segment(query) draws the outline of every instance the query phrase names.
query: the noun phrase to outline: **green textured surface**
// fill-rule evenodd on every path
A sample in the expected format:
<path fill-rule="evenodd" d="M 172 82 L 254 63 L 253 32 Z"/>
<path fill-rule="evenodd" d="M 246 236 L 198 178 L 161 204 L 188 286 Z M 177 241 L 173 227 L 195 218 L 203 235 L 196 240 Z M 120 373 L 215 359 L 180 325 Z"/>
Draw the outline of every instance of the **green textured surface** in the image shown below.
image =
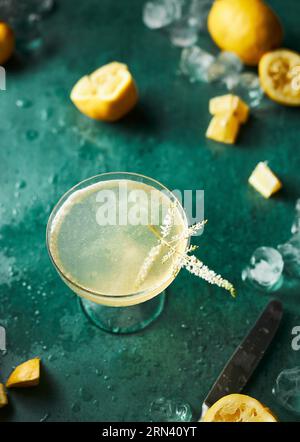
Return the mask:
<path fill-rule="evenodd" d="M 237 146 L 229 147 L 205 140 L 204 134 L 209 120 L 207 108 L 209 98 L 224 91 L 216 85 L 192 85 L 176 74 L 180 51 L 172 46 L 163 34 L 146 29 L 141 20 L 142 0 L 114 2 L 110 0 L 77 2 L 64 0 L 44 24 L 50 48 L 37 58 L 9 64 L 6 91 L 0 93 L 0 324 L 7 328 L 8 350 L 6 356 L 0 356 L 0 374 L 2 381 L 9 375 L 12 366 L 36 355 L 43 357 L 42 385 L 34 389 L 10 392 L 10 406 L 0 411 L 0 420 L 37 421 L 48 415 L 47 419 L 65 421 L 148 420 L 149 403 L 158 397 L 182 398 L 190 403 L 197 418 L 202 401 L 223 365 L 270 297 L 243 285 L 240 276 L 242 268 L 255 248 L 262 245 L 274 246 L 288 239 L 295 200 L 299 195 L 300 174 L 299 135 L 299 110 L 274 106 L 256 114 L 243 129 Z M 208 264 L 236 284 L 240 294 L 235 301 L 220 289 L 210 286 L 182 271 L 168 290 L 168 303 L 161 318 L 149 328 L 135 335 L 115 336 L 101 332 L 90 323 L 79 310 L 75 297 L 61 281 L 50 263 L 45 246 L 45 227 L 52 206 L 65 191 L 79 181 L 98 173 L 117 170 L 139 172 L 155 178 L 171 188 L 205 190 L 205 215 L 209 221 L 204 236 L 199 239 L 199 254 Z M 140 105 L 120 123 L 109 125 L 88 120 L 74 108 L 68 98 L 71 87 L 80 76 L 113 59 L 127 62 L 140 88 Z M 300 292 L 286 293 L 280 291 L 274 295 L 282 299 L 285 309 L 283 324 L 273 345 L 245 391 L 264 402 L 275 411 L 281 420 L 300 420 L 277 405 L 270 392 L 280 369 L 298 366 L 300 353 L 291 349 L 292 327 L 300 324 Z M 259 160 L 267 160 L 284 181 L 284 190 L 274 198 L 265 200 L 247 185 L 247 178 Z M 300 4 L 292 0 L 270 2 L 282 17 L 286 31 L 286 46 L 296 48 L 299 26 Z M 26 101 L 24 109 L 16 106 L 17 99 Z M 201 37 L 200 44 L 211 45 L 207 37 Z"/>

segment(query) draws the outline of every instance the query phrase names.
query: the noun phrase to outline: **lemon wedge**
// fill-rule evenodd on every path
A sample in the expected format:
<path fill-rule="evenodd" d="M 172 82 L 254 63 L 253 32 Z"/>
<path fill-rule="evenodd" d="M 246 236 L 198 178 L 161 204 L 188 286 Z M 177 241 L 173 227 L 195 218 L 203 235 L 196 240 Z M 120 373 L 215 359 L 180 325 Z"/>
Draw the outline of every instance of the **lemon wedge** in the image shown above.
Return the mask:
<path fill-rule="evenodd" d="M 138 94 L 136 86 L 132 76 L 129 71 L 127 65 L 117 62 L 112 62 L 98 69 L 91 74 L 83 77 L 76 83 L 71 92 L 70 98 L 77 108 L 84 114 L 93 119 L 113 122 L 120 119 L 134 107 L 138 100 Z"/>
<path fill-rule="evenodd" d="M 6 383 L 6 388 L 17 387 L 30 387 L 35 386 L 39 384 L 40 374 L 40 358 L 34 358 L 23 363 L 16 367 L 11 374 L 8 379 Z"/>
<path fill-rule="evenodd" d="M 234 115 L 228 114 L 222 114 L 220 115 L 215 115 L 211 120 L 206 132 L 206 137 L 215 141 L 222 142 L 226 144 L 234 144 L 236 140 L 239 131 L 240 125 L 239 121 Z"/>
<path fill-rule="evenodd" d="M 231 94 L 225 94 L 227 95 L 218 96 L 210 99 L 209 104 L 209 112 L 213 115 L 227 114 L 234 115 L 241 123 L 245 123 L 248 119 L 249 115 L 249 106 L 239 97 L 235 95 Z"/>
<path fill-rule="evenodd" d="M 249 183 L 260 193 L 266 198 L 269 198 L 273 194 L 282 188 L 282 183 L 272 171 L 269 167 L 266 162 L 259 162 L 249 178 Z"/>

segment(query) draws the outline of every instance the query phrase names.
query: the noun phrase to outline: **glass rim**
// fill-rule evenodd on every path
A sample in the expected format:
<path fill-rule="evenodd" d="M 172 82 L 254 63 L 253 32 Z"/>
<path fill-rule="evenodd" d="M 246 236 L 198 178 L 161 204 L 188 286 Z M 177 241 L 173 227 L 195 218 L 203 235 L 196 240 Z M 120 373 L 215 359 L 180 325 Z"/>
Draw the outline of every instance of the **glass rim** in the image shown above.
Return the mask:
<path fill-rule="evenodd" d="M 93 290 L 82 285 L 75 281 L 65 274 L 65 273 L 56 262 L 52 254 L 50 244 L 50 235 L 52 223 L 58 211 L 64 202 L 81 186 L 91 181 L 105 177 L 116 176 L 129 176 L 147 180 L 148 181 L 154 183 L 162 189 L 167 191 L 178 203 L 178 206 L 181 210 L 185 224 L 188 226 L 188 220 L 186 214 L 182 205 L 174 193 L 168 188 L 157 180 L 142 174 L 131 172 L 125 172 L 121 171 L 119 172 L 105 172 L 85 179 L 79 182 L 66 191 L 59 199 L 52 209 L 47 222 L 46 231 L 46 244 L 48 253 L 52 263 L 59 275 L 71 285 L 93 297 L 97 298 L 118 299 L 123 299 L 137 297 L 146 293 L 150 290 L 144 290 L 125 295 L 120 295 L 106 294 Z M 158 286 L 154 286 L 150 291 L 156 291 L 155 296 L 162 292 L 165 288 L 169 286 L 178 274 L 178 271 L 175 275 L 164 279 Z M 188 237 L 186 245 L 186 249 L 188 246 L 190 241 Z M 161 286 L 161 291 L 158 290 Z M 136 182 L 140 182 L 137 179 Z"/>

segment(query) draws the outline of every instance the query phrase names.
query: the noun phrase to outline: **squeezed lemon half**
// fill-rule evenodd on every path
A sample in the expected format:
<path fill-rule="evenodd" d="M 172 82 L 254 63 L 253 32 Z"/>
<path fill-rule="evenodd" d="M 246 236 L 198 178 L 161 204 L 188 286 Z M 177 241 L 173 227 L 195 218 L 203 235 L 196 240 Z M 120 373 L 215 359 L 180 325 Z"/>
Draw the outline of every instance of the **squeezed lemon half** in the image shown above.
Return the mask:
<path fill-rule="evenodd" d="M 249 396 L 240 394 L 232 394 L 223 397 L 219 400 L 208 410 L 203 419 L 204 422 L 277 422 L 276 418 L 273 415 L 268 408 L 255 399 Z"/>
<path fill-rule="evenodd" d="M 126 114 L 134 107 L 138 100 L 138 94 L 136 86 L 132 76 L 129 71 L 127 65 L 117 62 L 112 62 L 98 69 L 91 74 L 83 77 L 76 83 L 71 92 L 70 98 L 77 108 L 84 114 L 94 119 L 113 122 L 121 118 Z"/>
<path fill-rule="evenodd" d="M 285 49 L 278 50 L 266 53 L 261 59 L 259 63 L 259 74 L 261 85 L 264 91 L 270 98 L 279 103 L 292 106 L 300 106 L 300 54 Z"/>

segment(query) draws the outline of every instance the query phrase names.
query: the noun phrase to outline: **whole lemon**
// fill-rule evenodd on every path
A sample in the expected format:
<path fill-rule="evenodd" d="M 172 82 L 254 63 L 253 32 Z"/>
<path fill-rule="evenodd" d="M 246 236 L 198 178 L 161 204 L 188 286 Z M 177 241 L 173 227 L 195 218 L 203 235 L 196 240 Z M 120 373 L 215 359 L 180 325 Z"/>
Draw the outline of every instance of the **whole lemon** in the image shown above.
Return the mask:
<path fill-rule="evenodd" d="M 12 54 L 14 50 L 15 46 L 15 40 L 13 31 L 9 25 L 4 22 L 0 22 L 0 65 L 4 64 L 10 57 Z"/>
<path fill-rule="evenodd" d="M 261 0 L 216 0 L 211 9 L 208 18 L 208 29 L 211 36 L 217 45 L 223 50 L 234 52 L 240 57 L 245 64 L 254 66 L 257 65 L 262 55 L 268 51 L 279 47 L 282 41 L 283 34 L 282 27 L 279 20 L 272 10 Z"/>

